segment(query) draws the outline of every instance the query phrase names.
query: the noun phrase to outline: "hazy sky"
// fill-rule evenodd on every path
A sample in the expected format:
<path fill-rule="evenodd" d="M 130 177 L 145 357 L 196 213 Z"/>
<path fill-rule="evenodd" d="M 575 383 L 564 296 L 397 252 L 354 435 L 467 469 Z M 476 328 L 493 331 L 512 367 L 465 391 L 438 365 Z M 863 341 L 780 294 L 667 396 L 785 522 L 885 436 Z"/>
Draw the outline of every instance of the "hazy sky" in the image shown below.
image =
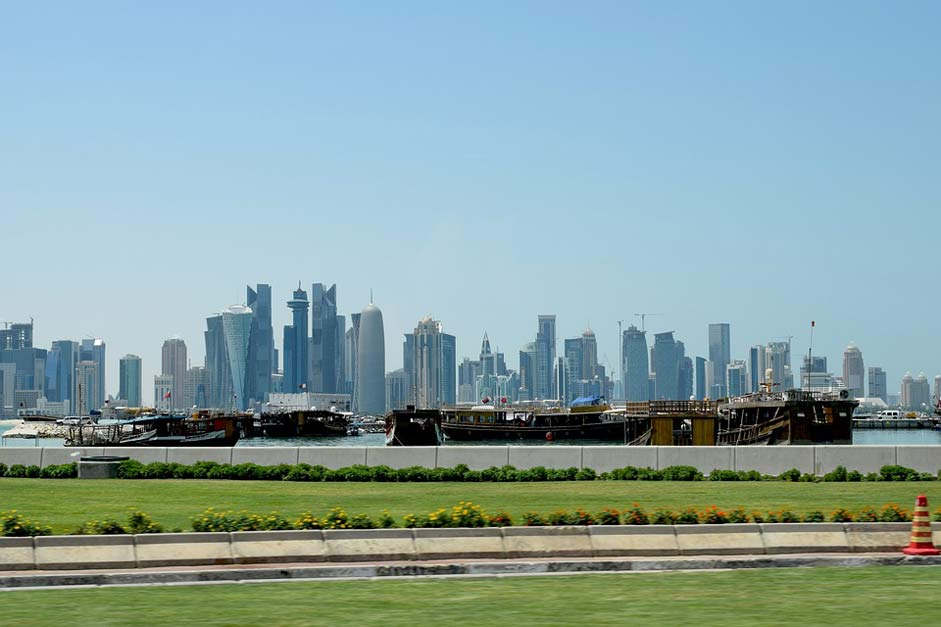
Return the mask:
<path fill-rule="evenodd" d="M 706 354 L 708 322 L 730 321 L 733 358 L 743 358 L 748 346 L 793 334 L 795 354 L 806 353 L 810 319 L 817 319 L 814 354 L 827 354 L 831 371 L 841 372 L 842 350 L 850 340 L 861 346 L 866 364 L 885 367 L 892 392 L 905 371 L 940 372 L 938 271 L 941 230 L 941 40 L 938 2 L 622 2 L 335 3 L 86 2 L 0 3 L 0 194 L 3 273 L 0 320 L 36 319 L 36 344 L 100 335 L 109 344 L 108 392 L 116 394 L 118 358 L 129 351 L 143 357 L 145 399 L 149 396 L 163 338 L 184 337 L 194 364 L 203 362 L 205 317 L 245 298 L 245 284 L 272 283 L 278 347 L 290 291 L 301 282 L 337 283 L 340 314 L 361 310 L 372 287 L 385 319 L 387 371 L 401 366 L 401 335 L 430 313 L 458 338 L 458 355 L 476 355 L 484 330 L 515 366 L 519 347 L 535 335 L 537 314 L 557 313 L 559 338 L 575 336 L 590 323 L 610 366 L 617 369 L 617 321 L 642 311 L 665 313 L 648 320 L 648 331 L 675 330 L 690 354 Z"/>

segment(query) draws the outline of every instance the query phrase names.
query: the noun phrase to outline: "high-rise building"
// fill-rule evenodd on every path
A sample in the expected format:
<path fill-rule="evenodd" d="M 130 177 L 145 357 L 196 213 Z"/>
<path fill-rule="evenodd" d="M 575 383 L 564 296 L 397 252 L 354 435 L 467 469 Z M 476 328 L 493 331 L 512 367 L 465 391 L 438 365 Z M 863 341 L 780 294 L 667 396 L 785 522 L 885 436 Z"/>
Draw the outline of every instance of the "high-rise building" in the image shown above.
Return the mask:
<path fill-rule="evenodd" d="M 154 380 L 154 406 L 157 411 L 161 413 L 170 413 L 173 409 L 172 393 L 174 385 L 174 378 L 172 374 L 165 374 L 161 375 L 155 375 Z"/>
<path fill-rule="evenodd" d="M 713 363 L 714 373 L 714 385 L 718 384 L 719 388 L 715 392 L 714 398 L 721 398 L 729 395 L 726 385 L 726 372 L 730 359 L 730 325 L 726 323 L 713 323 L 708 326 L 709 346 L 709 361 Z"/>
<path fill-rule="evenodd" d="M 888 404 L 887 385 L 886 372 L 880 367 L 868 367 L 868 391 L 869 397 L 879 398 Z"/>
<path fill-rule="evenodd" d="M 384 412 L 386 405 L 385 382 L 385 354 L 383 318 L 380 309 L 371 302 L 363 310 L 360 317 L 358 346 L 356 391 L 357 395 L 357 412 L 378 416 Z"/>
<path fill-rule="evenodd" d="M 408 380 L 407 382 L 409 403 L 414 397 L 414 393 L 412 376 L 414 368 L 415 352 L 415 338 L 413 333 L 404 333 L 403 350 L 403 366 Z"/>
<path fill-rule="evenodd" d="M 307 299 L 307 293 L 299 287 L 293 292 L 292 299 L 287 304 L 292 312 L 293 324 L 284 326 L 284 339 L 283 343 L 284 361 L 284 388 L 292 393 L 297 393 L 308 384 L 308 348 L 309 342 L 307 328 L 309 303 Z"/>
<path fill-rule="evenodd" d="M 456 370 L 457 366 L 456 353 L 456 336 L 442 332 L 441 344 L 442 356 L 441 366 L 442 370 L 442 404 L 452 406 L 456 404 Z"/>
<path fill-rule="evenodd" d="M 184 407 L 189 408 L 205 409 L 209 407 L 208 389 L 209 389 L 207 368 L 195 366 L 188 369 L 185 374 L 184 395 Z"/>
<path fill-rule="evenodd" d="M 65 403 L 65 413 L 74 413 L 72 405 L 73 378 L 79 355 L 79 346 L 77 342 L 66 340 L 53 341 L 51 350 L 47 354 L 45 376 L 46 382 L 45 387 L 47 400 L 53 402 L 60 402 Z"/>
<path fill-rule="evenodd" d="M 234 393 L 231 384 L 232 380 L 226 346 L 222 313 L 207 318 L 207 329 L 205 333 L 206 354 L 205 361 L 209 390 L 209 404 L 211 408 L 223 409 L 231 406 L 231 401 Z"/>
<path fill-rule="evenodd" d="M 323 283 L 313 283 L 311 294 L 311 315 L 310 366 L 309 376 L 311 391 L 321 393 L 337 393 L 339 385 L 339 374 L 338 369 L 340 358 L 337 323 L 336 284 L 327 289 Z"/>
<path fill-rule="evenodd" d="M 120 359 L 119 364 L 119 376 L 120 382 L 119 393 L 119 397 L 127 402 L 129 407 L 141 407 L 142 399 L 142 381 L 141 360 L 139 356 L 128 354 Z"/>
<path fill-rule="evenodd" d="M 252 310 L 245 305 L 232 305 L 222 312 L 223 328 L 225 337 L 226 351 L 231 377 L 231 388 L 234 394 L 231 402 L 226 405 L 242 410 L 247 409 L 248 397 L 246 393 L 246 370 L 248 354 L 248 347 L 252 318 Z"/>
<path fill-rule="evenodd" d="M 404 409 L 409 402 L 408 395 L 408 378 L 404 369 L 398 369 L 387 374 L 385 379 L 386 401 L 386 411 L 390 411 L 394 409 Z"/>
<path fill-rule="evenodd" d="M 912 382 L 910 388 L 909 403 L 906 407 L 914 411 L 925 412 L 931 411 L 932 405 L 930 387 L 927 377 L 924 373 L 920 373 Z"/>
<path fill-rule="evenodd" d="M 770 369 L 772 376 L 770 381 L 764 381 L 771 385 L 771 391 L 780 392 L 789 388 L 788 377 L 790 370 L 790 346 L 789 342 L 770 342 L 765 349 L 765 370 Z"/>
<path fill-rule="evenodd" d="M 807 355 L 802 358 L 802 365 L 800 371 L 801 388 L 806 390 L 815 389 L 820 389 L 819 383 L 821 378 L 819 375 L 828 373 L 827 360 L 825 356 L 815 356 Z"/>
<path fill-rule="evenodd" d="M 5 327 L 0 330 L 0 350 L 20 350 L 33 348 L 33 321 L 27 323 L 4 323 Z"/>
<path fill-rule="evenodd" d="M 247 306 L 252 310 L 252 314 L 246 370 L 246 394 L 249 401 L 265 402 L 270 394 L 272 375 L 277 371 L 272 320 L 272 302 L 270 284 L 257 284 L 255 290 L 247 285 Z M 193 402 L 187 406 L 199 405 L 194 395 Z"/>
<path fill-rule="evenodd" d="M 162 365 L 161 374 L 173 376 L 173 383 L 169 405 L 171 410 L 178 410 L 184 407 L 184 391 L 185 375 L 188 363 L 187 356 L 187 348 L 185 342 L 178 338 L 172 338 L 164 341 L 162 348 Z"/>
<path fill-rule="evenodd" d="M 456 363 L 454 348 L 456 342 L 453 336 L 443 333 L 442 323 L 427 316 L 420 321 L 413 332 L 414 342 L 414 355 L 411 378 L 414 405 L 419 408 L 437 408 L 453 402 L 455 380 L 454 375 Z"/>
<path fill-rule="evenodd" d="M 101 407 L 95 405 L 95 399 L 100 396 L 98 388 L 100 384 L 100 377 L 98 373 L 98 364 L 90 359 L 77 362 L 73 383 L 75 387 L 72 394 L 74 409 L 79 416 L 88 416 L 92 410 L 97 410 Z"/>
<path fill-rule="evenodd" d="M 630 325 L 623 333 L 622 341 L 623 345 L 622 349 L 623 359 L 622 370 L 625 383 L 624 395 L 627 401 L 643 401 L 650 400 L 649 391 L 649 371 L 648 352 L 645 331 L 638 330 L 635 325 Z"/>
<path fill-rule="evenodd" d="M 655 399 L 676 400 L 679 396 L 679 357 L 672 331 L 655 334 L 654 351 Z"/>
<path fill-rule="evenodd" d="M 865 396 L 865 371 L 862 353 L 852 342 L 844 352 L 843 367 L 843 382 L 850 394 L 850 398 L 861 398 Z"/>
<path fill-rule="evenodd" d="M 458 402 L 467 403 L 472 403 L 478 401 L 476 390 L 476 386 L 477 378 L 480 374 L 481 362 L 465 357 L 462 362 L 458 365 Z"/>
<path fill-rule="evenodd" d="M 941 407 L 941 375 L 936 375 L 934 379 L 934 393 L 933 400 L 936 407 Z"/>
<path fill-rule="evenodd" d="M 535 399 L 549 399 L 555 397 L 554 372 L 554 365 L 556 361 L 556 315 L 538 315 L 538 329 L 536 339 L 537 356 L 535 378 L 534 382 L 535 388 Z"/>
<path fill-rule="evenodd" d="M 748 383 L 746 362 L 738 360 L 733 360 L 726 366 L 726 388 L 728 396 L 740 396 L 746 393 Z"/>
<path fill-rule="evenodd" d="M 752 346 L 749 350 L 747 363 L 748 379 L 748 393 L 755 393 L 760 391 L 760 384 L 764 377 L 764 348 L 761 346 Z"/>
<path fill-rule="evenodd" d="M 697 356 L 695 359 L 695 396 L 696 400 L 704 400 L 707 388 L 706 385 L 706 368 L 707 360 L 702 357 Z"/>
<path fill-rule="evenodd" d="M 106 379 L 105 375 L 106 365 L 106 346 L 104 341 L 99 338 L 82 340 L 80 348 L 79 361 L 93 361 L 97 367 L 97 374 L 98 380 L 94 390 L 94 395 L 88 396 L 86 400 L 88 405 L 89 410 L 103 408 L 106 395 Z"/>
<path fill-rule="evenodd" d="M 346 387 L 347 376 L 346 371 L 345 337 L 346 333 L 346 316 L 337 314 L 336 319 L 335 330 L 337 351 L 336 358 L 336 384 L 337 393 L 345 394 L 349 394 Z"/>
<path fill-rule="evenodd" d="M 535 391 L 538 355 L 536 342 L 530 342 L 522 347 L 519 353 L 519 378 L 520 386 L 518 394 L 519 401 L 530 401 L 536 398 Z"/>
<path fill-rule="evenodd" d="M 358 352 L 359 332 L 361 313 L 354 313 L 350 315 L 351 324 L 350 328 L 345 331 L 345 341 L 344 345 L 346 385 L 345 392 L 351 395 L 353 403 L 353 411 L 357 411 L 357 403 L 356 384 L 358 373 Z"/>

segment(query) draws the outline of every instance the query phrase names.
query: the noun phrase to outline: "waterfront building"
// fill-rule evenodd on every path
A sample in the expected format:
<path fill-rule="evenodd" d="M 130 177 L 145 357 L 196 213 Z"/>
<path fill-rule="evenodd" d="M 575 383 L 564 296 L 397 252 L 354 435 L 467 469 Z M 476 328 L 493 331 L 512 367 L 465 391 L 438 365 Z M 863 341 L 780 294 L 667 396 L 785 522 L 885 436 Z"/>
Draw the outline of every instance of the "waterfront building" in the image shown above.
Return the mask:
<path fill-rule="evenodd" d="M 910 384 L 907 405 L 903 400 L 903 405 L 908 409 L 913 411 L 924 412 L 930 411 L 932 406 L 930 388 L 927 377 L 924 373 L 920 373 Z"/>
<path fill-rule="evenodd" d="M 535 342 L 530 342 L 523 346 L 519 353 L 519 380 L 520 386 L 517 398 L 521 401 L 530 401 L 536 399 L 535 391 L 537 363 L 538 359 L 537 352 L 537 347 Z"/>
<path fill-rule="evenodd" d="M 881 367 L 868 367 L 868 396 L 874 398 L 879 398 L 888 404 L 887 384 L 886 373 Z"/>
<path fill-rule="evenodd" d="M 284 330 L 283 348 L 284 354 L 284 387 L 294 393 L 305 388 L 308 382 L 308 349 L 309 345 L 307 317 L 309 306 L 306 292 L 300 288 L 300 283 L 298 289 L 292 293 L 292 298 L 287 304 L 292 313 L 292 325 L 285 325 Z"/>
<path fill-rule="evenodd" d="M 706 367 L 707 361 L 705 358 L 697 356 L 695 359 L 695 396 L 696 400 L 704 400 L 707 388 L 706 385 Z"/>
<path fill-rule="evenodd" d="M 209 389 L 209 404 L 211 408 L 220 409 L 230 406 L 233 393 L 231 382 L 232 378 L 227 354 L 222 314 L 218 314 L 207 318 L 207 329 L 205 333 L 206 355 L 205 360 Z"/>
<path fill-rule="evenodd" d="M 456 340 L 454 336 L 443 333 L 443 324 L 427 315 L 418 324 L 413 332 L 414 354 L 412 361 L 411 383 L 413 404 L 418 408 L 437 408 L 447 404 L 454 404 L 456 359 L 455 352 Z"/>
<path fill-rule="evenodd" d="M 361 313 L 352 313 L 350 317 L 351 324 L 350 328 L 345 331 L 344 354 L 345 364 L 344 371 L 346 379 L 345 386 L 345 392 L 351 395 L 353 402 L 353 410 L 356 411 L 357 403 L 356 384 L 358 372 L 358 352 L 359 332 Z"/>
<path fill-rule="evenodd" d="M 174 386 L 174 378 L 172 374 L 154 375 L 154 407 L 160 413 L 167 414 L 173 411 L 174 402 L 172 398 Z"/>
<path fill-rule="evenodd" d="M 554 378 L 556 358 L 556 315 L 543 314 L 538 316 L 538 328 L 536 338 L 536 357 L 534 385 L 535 399 L 549 399 L 555 397 L 556 384 Z"/>
<path fill-rule="evenodd" d="M 739 396 L 746 393 L 748 384 L 746 362 L 738 360 L 732 360 L 726 367 L 726 388 L 728 396 Z"/>
<path fill-rule="evenodd" d="M 371 302 L 363 310 L 360 316 L 357 365 L 357 412 L 372 415 L 379 415 L 385 412 L 385 353 L 383 320 L 381 310 Z"/>
<path fill-rule="evenodd" d="M 452 406 L 456 404 L 456 336 L 442 332 L 441 344 L 442 352 L 442 401 L 444 405 Z"/>
<path fill-rule="evenodd" d="M 748 380 L 748 393 L 754 393 L 760 391 L 760 384 L 764 377 L 764 348 L 761 346 L 753 346 L 749 349 L 747 362 Z"/>
<path fill-rule="evenodd" d="M 186 370 L 188 364 L 186 343 L 181 339 L 175 337 L 164 341 L 162 348 L 162 362 L 161 374 L 173 376 L 173 387 L 169 406 L 171 410 L 183 409 L 185 376 Z"/>
<path fill-rule="evenodd" d="M 119 360 L 119 397 L 126 400 L 128 407 L 141 407 L 142 399 L 142 380 L 141 357 L 131 354 L 127 354 Z"/>
<path fill-rule="evenodd" d="M 934 391 L 933 400 L 936 407 L 941 405 L 941 375 L 936 375 L 934 379 Z"/>
<path fill-rule="evenodd" d="M 104 406 L 104 401 L 106 397 L 106 379 L 105 375 L 106 367 L 106 344 L 102 339 L 98 338 L 83 339 L 80 346 L 79 361 L 93 361 L 97 366 L 97 374 L 98 380 L 94 389 L 94 395 L 89 396 L 86 400 L 89 409 L 99 409 Z"/>
<path fill-rule="evenodd" d="M 246 285 L 246 302 L 252 313 L 246 369 L 246 396 L 249 401 L 262 402 L 266 401 L 271 391 L 272 376 L 277 370 L 277 359 L 274 344 L 274 333 L 272 321 L 272 304 L 271 287 L 267 284 L 257 284 L 254 289 Z M 195 395 L 192 404 L 201 407 Z"/>
<path fill-rule="evenodd" d="M 408 396 L 408 377 L 403 367 L 386 374 L 385 381 L 386 411 L 391 411 L 397 409 L 405 409 L 409 401 Z"/>
<path fill-rule="evenodd" d="M 100 378 L 98 372 L 98 364 L 91 360 L 77 362 L 73 383 L 75 387 L 72 394 L 73 404 L 77 414 L 81 416 L 90 415 L 90 411 L 100 409 L 95 404 L 95 399 L 100 396 L 98 388 L 100 384 Z"/>
<path fill-rule="evenodd" d="M 730 395 L 726 387 L 726 379 L 727 367 L 730 362 L 730 323 L 714 323 L 708 325 L 709 353 L 709 361 L 713 363 L 714 373 L 714 385 L 718 385 L 713 398 L 721 398 Z"/>
<path fill-rule="evenodd" d="M 184 399 L 183 406 L 188 409 L 194 408 L 201 409 L 209 408 L 209 398 L 208 394 L 209 388 L 207 368 L 199 366 L 188 368 L 185 375 L 184 392 Z"/>
<path fill-rule="evenodd" d="M 827 359 L 823 356 L 809 356 L 803 356 L 800 374 L 801 388 L 807 390 L 819 388 L 820 375 L 828 373 L 827 364 Z"/>
<path fill-rule="evenodd" d="M 68 340 L 53 341 L 51 348 L 47 354 L 45 373 L 45 398 L 51 403 L 64 403 L 66 414 L 73 413 L 72 400 L 73 378 L 79 355 L 79 343 Z"/>
<path fill-rule="evenodd" d="M 654 348 L 653 370 L 655 377 L 655 399 L 676 400 L 679 396 L 679 357 L 676 343 L 672 331 L 654 334 Z"/>
<path fill-rule="evenodd" d="M 764 381 L 771 384 L 771 391 L 780 392 L 788 389 L 793 386 L 792 381 L 789 385 L 790 371 L 790 346 L 789 342 L 771 342 L 765 348 L 765 370 L 770 369 L 772 377 L 770 381 Z"/>
<path fill-rule="evenodd" d="M 337 315 L 336 283 L 327 289 L 323 283 L 313 283 L 311 293 L 311 316 L 310 363 L 309 379 L 311 392 L 336 393 L 340 385 L 340 348 Z"/>
<path fill-rule="evenodd" d="M 843 381 L 852 399 L 853 398 L 860 398 L 865 396 L 865 371 L 863 357 L 859 348 L 851 342 L 843 354 Z"/>
<path fill-rule="evenodd" d="M 465 403 L 476 403 L 479 399 L 476 392 L 477 377 L 481 374 L 481 362 L 465 357 L 462 362 L 458 365 L 458 402 Z"/>
<path fill-rule="evenodd" d="M 0 350 L 20 350 L 33 348 L 33 323 L 32 320 L 28 323 L 4 323 L 5 327 L 0 330 Z"/>
<path fill-rule="evenodd" d="M 248 400 L 245 391 L 246 387 L 245 380 L 248 351 L 248 345 L 252 316 L 252 310 L 245 305 L 232 305 L 222 312 L 223 331 L 225 338 L 226 356 L 228 361 L 231 380 L 232 399 L 223 406 L 242 410 L 246 409 Z"/>
<path fill-rule="evenodd" d="M 622 352 L 623 356 L 622 371 L 625 383 L 624 396 L 627 401 L 644 401 L 652 399 L 649 392 L 649 372 L 648 351 L 645 332 L 638 329 L 634 325 L 630 325 L 622 334 Z"/>
<path fill-rule="evenodd" d="M 6 363 L 0 362 L 0 415 L 4 418 L 16 418 L 16 412 L 15 393 L 16 389 L 16 367 L 14 363 Z"/>
<path fill-rule="evenodd" d="M 704 372 L 705 378 L 704 382 L 705 398 L 716 400 L 712 395 L 714 387 L 714 378 L 715 372 L 711 363 L 707 360 L 704 365 Z"/>

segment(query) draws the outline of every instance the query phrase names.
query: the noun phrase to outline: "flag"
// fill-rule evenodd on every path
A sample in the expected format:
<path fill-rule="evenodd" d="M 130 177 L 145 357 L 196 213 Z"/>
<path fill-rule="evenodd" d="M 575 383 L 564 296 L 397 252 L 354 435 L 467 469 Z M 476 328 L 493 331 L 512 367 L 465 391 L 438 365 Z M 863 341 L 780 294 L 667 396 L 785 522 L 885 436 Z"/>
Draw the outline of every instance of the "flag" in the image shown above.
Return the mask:
<path fill-rule="evenodd" d="M 171 391 L 168 390 L 165 394 L 163 398 L 166 400 L 171 398 Z"/>

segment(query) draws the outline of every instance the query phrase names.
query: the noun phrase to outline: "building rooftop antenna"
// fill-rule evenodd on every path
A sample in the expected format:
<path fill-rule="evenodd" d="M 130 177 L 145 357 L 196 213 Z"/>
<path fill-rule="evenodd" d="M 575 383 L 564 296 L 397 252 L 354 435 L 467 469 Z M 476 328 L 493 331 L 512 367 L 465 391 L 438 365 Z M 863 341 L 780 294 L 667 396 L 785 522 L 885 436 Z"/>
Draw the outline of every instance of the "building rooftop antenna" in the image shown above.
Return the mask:
<path fill-rule="evenodd" d="M 645 317 L 650 316 L 665 315 L 661 312 L 645 312 L 643 313 L 635 313 L 634 316 L 636 317 L 640 317 L 642 322 L 642 331 L 646 332 L 645 331 Z"/>

